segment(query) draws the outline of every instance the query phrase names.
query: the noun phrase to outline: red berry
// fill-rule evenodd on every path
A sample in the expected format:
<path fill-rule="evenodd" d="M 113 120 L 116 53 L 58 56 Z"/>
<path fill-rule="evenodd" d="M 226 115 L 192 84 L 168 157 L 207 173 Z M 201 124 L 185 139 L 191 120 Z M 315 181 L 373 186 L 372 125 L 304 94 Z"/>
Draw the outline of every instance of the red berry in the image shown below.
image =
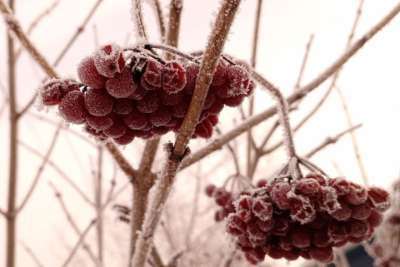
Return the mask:
<path fill-rule="evenodd" d="M 174 94 L 179 92 L 183 90 L 187 82 L 186 79 L 186 72 L 182 65 L 176 62 L 168 62 L 168 63 L 164 65 L 162 76 L 162 87 L 165 92 L 169 94 Z"/>
<path fill-rule="evenodd" d="M 352 209 L 345 203 L 340 203 L 340 205 L 341 207 L 332 213 L 330 215 L 335 219 L 339 221 L 346 221 L 352 217 Z"/>
<path fill-rule="evenodd" d="M 226 74 L 228 66 L 226 64 L 223 60 L 219 60 L 215 71 L 213 77 L 211 85 L 214 86 L 219 86 L 224 85 L 227 83 L 227 79 Z"/>
<path fill-rule="evenodd" d="M 326 231 L 326 230 L 324 231 L 314 231 L 313 234 L 313 243 L 316 247 L 320 247 L 321 248 L 330 246 L 331 242 L 330 243 L 330 239 Z"/>
<path fill-rule="evenodd" d="M 350 228 L 349 232 L 350 236 L 357 238 L 361 238 L 365 236 L 368 232 L 369 228 L 367 223 L 363 221 L 356 220 L 352 220 L 350 223 Z"/>
<path fill-rule="evenodd" d="M 98 72 L 94 64 L 94 60 L 93 57 L 85 57 L 80 63 L 78 67 L 78 74 L 79 78 L 82 82 L 83 83 L 88 86 L 95 89 L 101 89 L 105 87 L 105 81 L 106 81 L 105 77 L 101 76 Z"/>
<path fill-rule="evenodd" d="M 129 68 L 124 68 L 120 74 L 115 75 L 115 77 L 110 79 L 106 82 L 106 89 L 108 93 L 112 96 L 116 98 L 126 98 L 130 96 L 134 93 L 137 88 L 137 86 L 134 82 L 130 71 Z"/>
<path fill-rule="evenodd" d="M 132 142 L 133 141 L 135 136 L 133 131 L 132 131 L 128 129 L 127 130 L 123 136 L 116 138 L 114 138 L 114 140 L 117 144 L 122 145 L 126 145 Z"/>
<path fill-rule="evenodd" d="M 44 83 L 40 89 L 39 93 L 41 100 L 44 105 L 56 105 L 60 103 L 62 99 L 68 92 L 73 91 L 79 91 L 79 84 L 73 80 L 67 79 L 50 79 Z"/>
<path fill-rule="evenodd" d="M 273 208 L 272 203 L 262 198 L 256 198 L 253 203 L 252 208 L 252 210 L 255 216 L 262 221 L 270 221 L 272 218 L 273 212 Z"/>
<path fill-rule="evenodd" d="M 390 205 L 389 198 L 389 193 L 386 191 L 380 188 L 376 187 L 372 187 L 368 189 L 368 196 L 374 207 L 376 207 L 378 210 L 383 212 L 384 211 L 388 209 Z"/>
<path fill-rule="evenodd" d="M 383 215 L 376 210 L 374 208 L 371 212 L 371 214 L 368 218 L 367 220 L 369 223 L 371 227 L 376 227 L 380 225 L 383 219 Z"/>
<path fill-rule="evenodd" d="M 350 183 L 346 180 L 342 178 L 335 178 L 328 180 L 328 184 L 334 188 L 335 189 L 338 196 L 342 196 L 348 194 L 350 191 Z"/>
<path fill-rule="evenodd" d="M 147 92 L 142 86 L 137 86 L 136 91 L 135 89 L 134 93 L 127 97 L 130 99 L 139 101 L 143 99 L 146 96 Z"/>
<path fill-rule="evenodd" d="M 143 114 L 135 110 L 133 110 L 133 111 L 124 117 L 123 120 L 125 124 L 129 128 L 133 130 L 143 130 L 149 123 L 147 118 L 146 115 Z"/>
<path fill-rule="evenodd" d="M 324 248 L 318 248 L 314 247 L 316 248 L 311 248 L 309 253 L 312 258 L 316 260 L 321 262 L 328 263 L 333 261 L 333 253 L 332 248 L 328 247 Z"/>
<path fill-rule="evenodd" d="M 98 72 L 103 76 L 109 78 L 113 78 L 116 74 L 121 73 L 125 63 L 122 53 L 122 48 L 115 44 L 111 44 L 103 46 L 94 53 L 94 64 Z"/>
<path fill-rule="evenodd" d="M 355 205 L 359 205 L 365 203 L 368 198 L 368 193 L 366 189 L 361 186 L 357 184 L 351 183 L 350 185 L 350 189 L 349 193 L 345 196 L 346 200 L 349 204 Z"/>
<path fill-rule="evenodd" d="M 113 112 L 120 115 L 126 115 L 132 112 L 134 108 L 133 107 L 134 104 L 132 100 L 127 98 L 119 98 L 121 99 L 116 99 L 114 103 Z"/>
<path fill-rule="evenodd" d="M 331 187 L 327 186 L 323 186 L 322 188 L 321 186 L 321 197 L 319 205 L 320 205 L 320 209 L 329 213 L 330 214 L 340 209 L 340 204 L 338 201 L 337 195 L 335 190 Z"/>
<path fill-rule="evenodd" d="M 224 86 L 219 86 L 216 92 L 219 97 L 223 99 L 228 98 L 244 95 L 248 94 L 249 91 L 250 79 L 248 71 L 240 65 L 230 65 L 227 69 L 228 84 Z"/>
<path fill-rule="evenodd" d="M 226 98 L 222 100 L 224 104 L 231 107 L 235 107 L 240 105 L 243 101 L 245 96 L 244 95 L 240 95 L 238 96 L 227 98 Z"/>
<path fill-rule="evenodd" d="M 217 189 L 215 185 L 211 184 L 209 186 L 208 184 L 205 190 L 206 194 L 208 197 L 212 197 L 216 189 Z"/>
<path fill-rule="evenodd" d="M 209 109 L 207 109 L 207 112 L 211 114 L 216 114 L 216 115 L 220 113 L 222 110 L 224 106 L 224 104 L 221 99 L 216 99 L 213 103 Z"/>
<path fill-rule="evenodd" d="M 162 107 L 155 112 L 150 114 L 149 119 L 153 126 L 157 127 L 164 126 L 168 125 L 169 122 L 172 118 L 171 113 L 169 109 L 165 107 Z"/>
<path fill-rule="evenodd" d="M 316 213 L 315 206 L 314 208 L 313 204 L 308 197 L 300 195 L 297 195 L 290 191 L 287 195 L 289 200 L 290 206 L 290 211 L 291 215 L 290 215 L 292 219 L 303 224 L 308 223 L 314 220 Z"/>
<path fill-rule="evenodd" d="M 371 215 L 372 209 L 372 208 L 369 203 L 365 203 L 360 205 L 354 206 L 352 208 L 352 218 L 359 220 L 365 220 Z"/>
<path fill-rule="evenodd" d="M 136 106 L 139 111 L 143 113 L 152 113 L 158 110 L 158 109 L 160 105 L 160 100 L 157 94 L 152 92 L 152 93 L 147 94 L 141 101 L 138 101 Z"/>
<path fill-rule="evenodd" d="M 234 214 L 230 214 L 227 218 L 227 232 L 233 235 L 237 236 L 243 234 L 246 230 L 246 225 L 238 216 Z"/>
<path fill-rule="evenodd" d="M 315 179 L 307 178 L 303 178 L 305 179 L 300 179 L 295 182 L 295 187 L 294 185 L 295 192 L 303 195 L 310 196 L 316 196 L 320 194 L 321 188 L 320 184 Z"/>
<path fill-rule="evenodd" d="M 85 93 L 84 99 L 86 108 L 91 115 L 96 116 L 105 116 L 111 113 L 113 108 L 114 99 L 109 95 L 103 91 L 102 91 L 90 89 Z"/>
<path fill-rule="evenodd" d="M 162 86 L 162 81 L 163 65 L 157 61 L 149 58 L 146 64 L 146 67 L 143 74 L 141 79 L 141 83 L 144 88 L 148 90 L 153 90 Z"/>
<path fill-rule="evenodd" d="M 309 232 L 305 228 L 301 227 L 302 228 L 296 228 L 292 230 L 291 235 L 292 245 L 298 248 L 306 248 L 310 246 L 311 242 L 311 237 Z"/>
<path fill-rule="evenodd" d="M 348 235 L 348 231 L 345 223 L 331 222 L 328 227 L 328 234 L 332 241 L 336 241 L 334 242 L 341 241 L 346 240 L 346 239 Z"/>
<path fill-rule="evenodd" d="M 87 112 L 85 108 L 84 102 L 84 98 L 83 94 L 79 91 L 69 91 L 61 101 L 58 108 L 61 115 L 65 120 L 72 123 L 79 124 L 84 123 L 87 115 Z"/>
<path fill-rule="evenodd" d="M 183 99 L 184 96 L 182 92 L 175 94 L 168 94 L 164 92 L 161 92 L 161 103 L 166 106 L 175 106 L 179 104 Z"/>
<path fill-rule="evenodd" d="M 124 136 L 128 129 L 126 127 L 123 123 L 123 122 L 118 119 L 114 119 L 114 124 L 109 128 L 103 131 L 106 136 L 114 138 L 119 138 L 123 136 Z"/>
<path fill-rule="evenodd" d="M 281 209 L 289 209 L 290 206 L 289 201 L 287 197 L 287 193 L 291 190 L 291 187 L 289 183 L 285 181 L 277 181 L 279 182 L 275 182 L 272 184 L 271 193 L 270 193 L 272 201 Z"/>
<path fill-rule="evenodd" d="M 109 116 L 99 117 L 89 115 L 86 117 L 86 121 L 89 126 L 94 129 L 98 131 L 102 131 L 109 128 L 113 125 L 113 121 Z"/>
<path fill-rule="evenodd" d="M 191 96 L 193 93 L 195 87 L 195 83 L 200 69 L 199 65 L 195 64 L 190 64 L 186 66 L 186 85 L 184 89 L 184 92 L 189 95 Z"/>

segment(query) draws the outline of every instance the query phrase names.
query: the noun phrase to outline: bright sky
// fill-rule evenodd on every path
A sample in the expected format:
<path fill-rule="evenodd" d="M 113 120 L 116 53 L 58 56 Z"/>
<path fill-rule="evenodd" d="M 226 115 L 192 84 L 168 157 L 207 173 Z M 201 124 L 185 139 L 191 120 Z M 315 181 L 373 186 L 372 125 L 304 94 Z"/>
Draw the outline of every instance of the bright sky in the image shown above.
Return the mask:
<path fill-rule="evenodd" d="M 400 20 L 399 16 L 346 65 L 338 83 L 346 98 L 354 122 L 364 124 L 357 134 L 362 156 L 372 184 L 387 186 L 398 176 L 400 169 L 398 150 L 400 146 L 400 128 L 398 124 L 400 113 L 400 79 L 398 73 L 400 66 L 400 37 Z M 265 0 L 259 44 L 258 64 L 257 69 L 289 95 L 294 85 L 308 38 L 313 33 L 315 38 L 304 79 L 307 83 L 342 53 L 359 1 L 335 0 Z M 46 183 L 56 174 L 49 170 L 43 176 L 41 183 L 19 221 L 20 235 L 18 239 L 30 244 L 41 258 L 45 259 L 49 266 L 57 266 L 66 254 L 57 250 L 61 238 L 73 245 L 73 237 L 63 234 L 64 218 L 60 213 L 51 191 Z M 129 0 L 105 0 L 95 16 L 57 69 L 62 75 L 76 77 L 75 68 L 79 60 L 94 50 L 94 24 L 97 30 L 100 44 L 110 42 L 125 44 L 128 37 L 133 42 Z M 60 4 L 33 33 L 32 37 L 39 50 L 52 62 L 96 0 L 61 0 Z M 185 51 L 199 50 L 205 46 L 219 1 L 213 0 L 184 0 L 180 48 Z M 299 150 L 305 152 L 327 137 L 348 128 L 337 94 L 333 93 L 327 103 L 296 137 Z M 92 182 L 89 162 L 94 160 L 96 150 L 70 135 L 60 138 L 52 157 L 90 194 Z M 248 0 L 243 2 L 224 51 L 248 61 L 251 53 L 252 32 L 256 0 Z M 334 175 L 338 174 L 335 164 L 345 176 L 354 181 L 362 182 L 349 138 L 345 138 L 336 145 L 319 154 L 313 161 Z M 18 78 L 18 103 L 20 107 L 27 103 L 44 74 L 25 52 L 19 61 Z M 44 152 L 48 146 L 54 129 L 28 115 L 21 122 L 21 140 Z M 382 1 L 366 0 L 356 37 L 364 33 L 399 1 L 390 0 Z M 6 112 L 0 119 L 0 147 L 4 148 L 0 154 L 0 207 L 6 206 L 8 128 Z M 53 0 L 17 0 L 17 16 L 26 28 L 35 16 Z M 39 160 L 21 148 L 20 169 L 20 196 L 24 193 L 35 173 Z M 72 199 L 70 204 L 82 228 L 90 217 L 88 208 L 78 208 L 80 204 L 74 200 L 73 193 L 65 184 L 58 182 L 68 199 Z M 0 22 L 0 83 L 6 85 L 6 68 L 4 24 Z M 152 11 L 146 5 L 145 12 L 146 24 L 150 30 L 152 42 L 158 42 L 158 33 Z M 300 115 L 312 108 L 315 101 L 325 90 L 326 84 L 315 92 L 310 100 L 302 103 Z M 257 99 L 257 111 L 262 110 L 272 105 L 271 99 L 260 93 Z M 4 260 L 4 222 L 0 218 L 0 267 Z M 21 249 L 19 266 L 31 266 L 30 260 Z M 233 112 L 226 112 L 224 124 L 230 126 Z M 131 146 L 124 151 L 134 156 L 134 150 Z M 54 119 L 54 112 L 40 115 Z M 256 132 L 262 135 L 265 126 Z M 166 8 L 169 1 L 161 1 Z M 0 93 L 0 106 L 4 97 Z M 121 174 L 120 185 L 125 180 Z M 295 115 L 295 122 L 302 116 Z M 113 169 L 110 163 L 107 171 Z"/>

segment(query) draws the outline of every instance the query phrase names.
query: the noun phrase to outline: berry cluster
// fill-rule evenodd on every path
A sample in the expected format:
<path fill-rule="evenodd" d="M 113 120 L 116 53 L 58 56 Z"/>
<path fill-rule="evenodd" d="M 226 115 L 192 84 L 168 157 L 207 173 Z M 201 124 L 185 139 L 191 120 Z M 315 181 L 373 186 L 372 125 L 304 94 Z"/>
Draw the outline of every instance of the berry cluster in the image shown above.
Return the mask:
<path fill-rule="evenodd" d="M 78 68 L 78 75 L 82 85 L 72 80 L 60 79 L 54 79 L 47 82 L 43 85 L 40 94 L 42 103 L 47 106 L 58 105 L 60 115 L 67 121 L 76 124 L 85 124 L 85 129 L 91 134 L 100 139 L 113 138 L 117 144 L 129 144 L 135 137 L 148 138 L 179 129 L 188 110 L 199 71 L 199 63 L 186 61 L 172 61 L 166 62 L 151 51 L 143 49 L 123 49 L 116 45 L 106 45 L 81 61 Z M 210 138 L 213 132 L 213 128 L 218 122 L 218 116 L 225 105 L 233 107 L 239 105 L 246 96 L 250 95 L 254 88 L 254 83 L 250 78 L 249 70 L 241 63 L 237 64 L 223 56 L 219 62 L 214 76 L 198 123 L 193 137 Z"/>
<path fill-rule="evenodd" d="M 317 260 L 323 262 L 331 262 L 333 258 L 332 248 L 342 246 L 349 242 L 358 243 L 371 237 L 374 230 L 382 221 L 382 214 L 389 206 L 389 193 L 377 187 L 366 188 L 341 178 L 327 179 L 317 174 L 312 174 L 300 179 L 292 180 L 278 178 L 271 182 L 261 181 L 257 184 L 257 188 L 249 192 L 243 192 L 234 198 L 230 193 L 213 186 L 207 186 L 206 191 L 207 195 L 215 197 L 216 202 L 222 207 L 215 219 L 226 218 L 226 226 L 227 232 L 236 238 L 237 245 L 244 253 L 248 261 L 253 264 L 263 261 L 266 254 L 275 259 L 284 258 L 288 260 L 295 260 L 299 257 Z M 229 207 L 233 204 L 233 210 Z"/>

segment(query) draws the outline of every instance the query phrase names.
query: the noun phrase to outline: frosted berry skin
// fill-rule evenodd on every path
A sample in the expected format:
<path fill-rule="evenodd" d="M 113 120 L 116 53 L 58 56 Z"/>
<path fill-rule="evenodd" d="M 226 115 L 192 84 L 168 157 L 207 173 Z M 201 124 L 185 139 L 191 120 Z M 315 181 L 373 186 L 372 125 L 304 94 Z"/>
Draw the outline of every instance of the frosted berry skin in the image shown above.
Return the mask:
<path fill-rule="evenodd" d="M 247 260 L 254 265 L 262 261 L 266 255 L 275 259 L 295 260 L 300 257 L 307 259 L 313 259 L 324 263 L 328 263 L 334 260 L 333 248 L 343 246 L 349 242 L 358 243 L 369 239 L 382 220 L 382 212 L 388 208 L 388 193 L 382 189 L 373 187 L 367 188 L 339 178 L 327 180 L 318 174 L 312 174 L 297 180 L 290 180 L 278 178 L 270 182 L 264 181 L 259 182 L 256 188 L 249 192 L 243 192 L 235 196 L 223 188 L 219 188 L 212 185 L 207 186 L 206 194 L 215 199 L 216 204 L 221 208 L 215 213 L 215 221 L 225 220 L 226 230 L 236 241 L 237 247 L 242 250 Z M 363 191 L 369 192 L 366 201 Z M 370 198 L 375 198 L 375 205 Z M 353 192 L 357 193 L 355 198 Z"/>
<path fill-rule="evenodd" d="M 99 74 L 107 78 L 115 78 L 116 74 L 121 73 L 124 66 L 125 66 L 125 62 L 123 56 L 121 47 L 115 44 L 109 44 L 102 47 L 95 52 L 93 58 L 94 64 L 96 69 Z"/>
<path fill-rule="evenodd" d="M 60 113 L 67 121 L 77 124 L 85 123 L 85 130 L 99 140 L 112 139 L 118 144 L 125 145 L 132 141 L 136 137 L 145 139 L 179 130 L 190 105 L 199 71 L 199 64 L 179 58 L 175 61 L 166 61 L 154 54 L 138 48 L 132 49 L 123 49 L 115 44 L 108 44 L 101 47 L 92 54 L 81 61 L 78 67 L 78 74 L 81 84 L 72 80 L 56 79 L 47 82 L 41 88 L 39 94 L 42 103 L 47 106 L 55 106 L 59 105 Z M 232 57 L 224 56 L 219 59 L 213 78 L 196 126 L 192 138 L 211 138 L 220 113 L 225 106 L 238 107 L 252 91 L 254 87 L 254 83 L 250 78 L 249 68 L 243 62 L 236 62 Z M 201 59 L 202 53 L 199 53 L 197 60 Z M 222 218 L 220 213 L 217 217 Z"/>
<path fill-rule="evenodd" d="M 61 101 L 61 102 L 58 107 L 60 115 L 68 122 L 76 124 L 80 124 L 85 122 L 85 119 L 87 115 L 87 111 L 85 107 L 83 94 L 79 91 L 71 91 L 66 94 Z"/>
<path fill-rule="evenodd" d="M 90 56 L 85 58 L 79 63 L 78 68 L 78 75 L 81 82 L 90 87 L 96 89 L 103 89 L 105 86 L 106 78 L 100 75 L 95 66 L 93 57 Z"/>
<path fill-rule="evenodd" d="M 84 100 L 86 109 L 87 109 L 90 114 L 94 116 L 105 116 L 111 113 L 113 108 L 114 100 L 111 96 L 106 93 L 107 92 L 96 90 L 91 90 L 89 89 L 85 94 Z"/>
<path fill-rule="evenodd" d="M 186 72 L 183 66 L 177 62 L 169 62 L 164 66 L 162 76 L 162 87 L 164 91 L 168 94 L 175 94 L 181 91 L 185 88 L 187 82 L 186 77 Z"/>

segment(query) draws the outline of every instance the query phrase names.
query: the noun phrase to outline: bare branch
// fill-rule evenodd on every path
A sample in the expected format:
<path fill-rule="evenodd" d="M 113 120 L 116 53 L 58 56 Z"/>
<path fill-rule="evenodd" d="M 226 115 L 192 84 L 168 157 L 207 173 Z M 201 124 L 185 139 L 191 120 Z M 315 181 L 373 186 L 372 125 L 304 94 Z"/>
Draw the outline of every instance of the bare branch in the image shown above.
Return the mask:
<path fill-rule="evenodd" d="M 350 133 L 358 129 L 363 125 L 359 124 L 358 124 L 332 137 L 327 137 L 325 141 L 324 141 L 320 144 L 314 148 L 305 155 L 306 158 L 310 158 L 323 149 L 327 146 L 333 144 L 335 144 L 339 139 L 345 135 Z"/>
<path fill-rule="evenodd" d="M 257 58 L 258 44 L 260 27 L 261 17 L 261 12 L 263 4 L 263 0 L 258 0 L 257 3 L 255 20 L 253 34 L 252 52 L 251 61 L 251 65 L 254 69 L 256 66 Z M 247 133 L 247 152 L 246 156 L 247 162 L 247 167 L 246 169 L 247 175 L 248 177 L 250 173 L 253 160 L 252 157 L 252 151 L 253 145 L 255 142 L 253 137 L 252 134 L 251 128 L 250 127 Z M 249 108 L 249 116 L 252 116 L 254 113 L 254 95 L 252 95 L 251 97 L 250 95 Z"/>
<path fill-rule="evenodd" d="M 60 177 L 64 180 L 81 196 L 83 200 L 89 204 L 91 206 L 95 205 L 71 178 L 67 176 L 67 174 L 54 162 L 50 159 L 49 159 L 47 163 L 49 166 L 53 168 L 55 172 L 59 174 Z M 45 156 L 40 153 L 39 151 L 27 144 L 19 140 L 19 144 L 26 149 L 32 153 L 43 159 L 44 159 Z"/>
<path fill-rule="evenodd" d="M 3 217 L 7 217 L 7 213 L 2 209 L 0 209 L 0 215 L 5 216 Z"/>
<path fill-rule="evenodd" d="M 164 43 L 166 33 L 166 29 L 164 16 L 162 8 L 159 0 L 153 0 L 151 1 L 154 7 L 156 15 L 157 15 L 158 23 L 159 26 L 161 39 L 162 43 Z"/>
<path fill-rule="evenodd" d="M 341 67 L 353 56 L 370 40 L 396 16 L 400 11 L 400 2 L 393 9 L 376 24 L 365 34 L 360 38 L 343 54 L 319 75 L 310 82 L 292 94 L 287 99 L 288 103 L 292 104 L 302 99 L 325 81 Z M 183 160 L 180 168 L 181 170 L 189 166 L 213 152 L 221 148 L 225 144 L 248 130 L 249 127 L 253 127 L 258 124 L 275 115 L 277 111 L 275 107 L 272 107 L 257 115 L 252 116 L 233 129 L 207 145 Z"/>
<path fill-rule="evenodd" d="M 79 237 L 79 238 L 68 256 L 62 265 L 62 267 L 66 267 L 70 264 L 72 260 L 79 248 L 83 243 L 86 237 L 86 236 L 94 225 L 96 224 L 96 219 L 93 219 L 84 230 Z"/>
<path fill-rule="evenodd" d="M 137 241 L 135 247 L 135 251 L 132 262 L 134 267 L 143 267 L 146 261 L 149 249 L 151 246 L 154 232 L 158 223 L 161 213 L 162 207 L 166 200 L 172 187 L 177 170 L 181 160 L 187 151 L 187 144 L 192 136 L 208 91 L 213 75 L 225 42 L 226 38 L 241 0 L 225 0 L 222 5 L 218 14 L 215 25 L 203 57 L 191 102 L 188 112 L 184 119 L 173 147 L 170 147 L 168 158 L 160 178 L 156 183 L 154 191 L 154 197 L 149 205 L 142 228 L 142 232 Z"/>
<path fill-rule="evenodd" d="M 131 0 L 132 4 L 132 13 L 131 15 L 135 25 L 135 31 L 136 29 L 138 35 L 142 40 L 143 41 L 147 41 L 148 39 L 145 27 L 143 18 L 142 1 L 140 0 Z"/>
<path fill-rule="evenodd" d="M 309 55 L 314 38 L 314 34 L 311 34 L 309 38 L 309 40 L 306 46 L 306 47 L 302 62 L 298 76 L 294 89 L 297 90 L 300 88 L 301 82 L 303 80 L 303 76 L 308 62 Z"/>
<path fill-rule="evenodd" d="M 234 163 L 236 174 L 236 175 L 240 175 L 241 174 L 239 160 L 237 154 L 235 150 L 230 144 L 231 143 L 227 143 L 226 146 L 228 150 L 232 157 Z M 222 134 L 221 130 L 217 127 L 216 128 L 215 127 L 216 131 L 220 136 Z"/>
<path fill-rule="evenodd" d="M 97 151 L 98 156 L 97 161 L 97 170 L 96 174 L 94 178 L 95 180 L 94 184 L 95 190 L 94 199 L 95 197 L 95 205 L 97 222 L 96 225 L 97 244 L 98 266 L 102 267 L 104 263 L 104 235 L 103 216 L 103 212 L 101 208 L 103 200 L 102 201 L 103 189 L 102 183 L 103 181 L 103 175 L 102 171 L 103 167 L 103 149 L 101 145 L 99 145 Z"/>
<path fill-rule="evenodd" d="M 45 155 L 44 156 L 41 164 L 37 170 L 36 175 L 28 191 L 20 205 L 17 209 L 16 212 L 17 213 L 21 212 L 29 200 L 35 190 L 41 176 L 44 170 L 44 169 L 48 162 L 52 152 L 54 148 L 59 134 L 61 129 L 61 123 L 56 130 L 54 134 L 49 147 Z"/>
<path fill-rule="evenodd" d="M 59 202 L 61 208 L 69 224 L 77 236 L 79 237 L 82 235 L 82 231 L 79 228 L 76 222 L 73 218 L 70 212 L 67 207 L 61 192 L 60 192 L 54 184 L 53 184 L 50 180 L 49 185 L 52 189 L 58 202 Z M 90 247 L 90 245 L 83 241 L 82 242 L 82 246 L 84 250 L 88 253 L 88 255 L 91 259 L 96 266 L 99 262 L 99 261 L 92 251 Z"/>
<path fill-rule="evenodd" d="M 170 4 L 169 15 L 169 22 L 167 34 L 166 38 L 167 42 L 168 45 L 174 47 L 178 47 L 179 36 L 180 28 L 181 12 L 183 7 L 183 3 L 182 0 L 171 0 Z M 173 55 L 169 54 L 166 54 L 167 59 L 172 59 Z"/>
<path fill-rule="evenodd" d="M 21 241 L 20 243 L 23 248 L 25 251 L 31 258 L 36 265 L 38 267 L 44 267 L 44 265 L 39 259 L 30 247 L 23 242 Z"/>
<path fill-rule="evenodd" d="M 113 144 L 109 142 L 108 141 L 105 145 L 107 149 L 113 157 L 116 162 L 123 172 L 128 176 L 131 181 L 135 179 L 136 173 L 136 171 L 126 159 L 117 147 Z"/>

